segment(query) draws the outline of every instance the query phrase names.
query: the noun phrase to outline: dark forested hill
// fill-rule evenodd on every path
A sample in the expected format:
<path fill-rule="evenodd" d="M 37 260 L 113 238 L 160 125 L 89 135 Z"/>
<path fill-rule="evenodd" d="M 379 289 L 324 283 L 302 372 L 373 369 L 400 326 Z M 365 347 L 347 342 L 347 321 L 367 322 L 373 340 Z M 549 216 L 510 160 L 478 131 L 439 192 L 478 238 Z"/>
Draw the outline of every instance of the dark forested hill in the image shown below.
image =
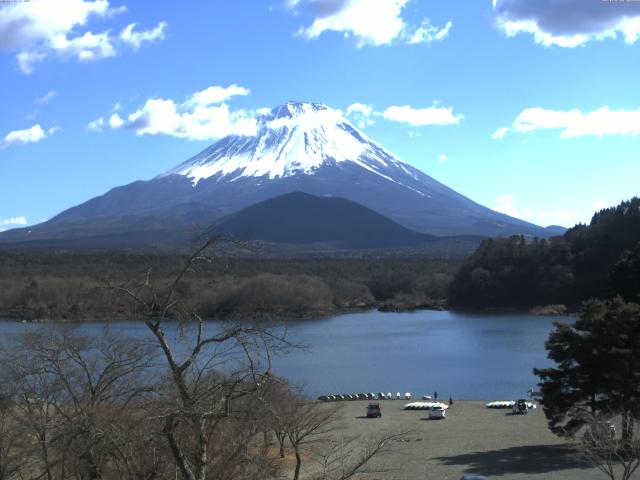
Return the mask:
<path fill-rule="evenodd" d="M 387 218 L 357 203 L 341 198 L 313 196 L 302 192 L 294 192 L 263 201 L 246 208 L 222 221 L 214 230 L 218 233 L 236 236 L 243 239 L 302 244 L 322 242 L 331 242 L 350 248 L 363 248 L 417 245 L 433 241 L 435 237 L 410 230 Z"/>
<path fill-rule="evenodd" d="M 589 225 L 580 224 L 567 231 L 563 236 L 527 241 L 521 236 L 485 240 L 475 252 L 465 261 L 452 282 L 449 293 L 449 300 L 452 306 L 472 308 L 511 308 L 558 303 L 576 305 L 587 298 L 596 297 L 608 297 L 619 294 L 632 301 L 637 300 L 640 292 L 640 198 L 636 197 L 617 206 L 599 211 L 593 217 Z"/>

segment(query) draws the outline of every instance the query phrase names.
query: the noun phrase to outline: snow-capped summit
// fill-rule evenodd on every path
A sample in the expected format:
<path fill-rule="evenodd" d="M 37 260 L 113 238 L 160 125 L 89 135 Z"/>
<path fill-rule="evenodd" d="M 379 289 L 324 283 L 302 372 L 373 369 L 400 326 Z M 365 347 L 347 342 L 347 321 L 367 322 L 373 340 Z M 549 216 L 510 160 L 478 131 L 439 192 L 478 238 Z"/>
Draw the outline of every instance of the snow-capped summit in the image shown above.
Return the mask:
<path fill-rule="evenodd" d="M 335 166 L 345 162 L 350 162 L 395 183 L 405 184 L 402 178 L 394 178 L 393 171 L 397 169 L 402 177 L 408 175 L 417 178 L 410 166 L 367 137 L 349 122 L 340 111 L 332 109 L 323 104 L 290 101 L 256 117 L 258 127 L 256 136 L 231 136 L 223 139 L 187 161 L 168 171 L 164 175 L 177 174 L 189 177 L 194 185 L 200 181 L 215 176 L 220 180 L 233 181 L 243 177 L 266 177 L 272 179 L 304 174 L 313 174 L 323 166 Z"/>
<path fill-rule="evenodd" d="M 263 115 L 266 117 L 271 117 L 271 119 L 278 118 L 290 118 L 297 115 L 301 115 L 307 112 L 314 111 L 330 110 L 329 107 L 321 103 L 317 103 L 293 101 L 288 101 L 286 103 L 272 109 L 267 113 Z"/>

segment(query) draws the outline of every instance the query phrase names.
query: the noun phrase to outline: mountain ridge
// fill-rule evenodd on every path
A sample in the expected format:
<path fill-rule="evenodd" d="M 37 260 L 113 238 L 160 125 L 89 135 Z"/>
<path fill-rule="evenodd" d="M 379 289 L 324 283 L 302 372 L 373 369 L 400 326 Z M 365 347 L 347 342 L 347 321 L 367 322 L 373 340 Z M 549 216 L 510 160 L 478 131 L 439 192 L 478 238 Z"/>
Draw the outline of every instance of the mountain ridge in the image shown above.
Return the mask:
<path fill-rule="evenodd" d="M 139 218 L 152 230 L 164 231 L 172 229 L 205 227 L 225 216 L 272 197 L 298 191 L 321 197 L 330 196 L 351 200 L 416 232 L 442 236 L 464 235 L 505 236 L 516 234 L 547 237 L 557 232 L 491 210 L 458 193 L 402 160 L 362 133 L 338 112 L 322 104 L 299 102 L 288 102 L 256 117 L 257 133 L 253 136 L 227 136 L 187 160 L 147 181 L 140 180 L 110 190 L 79 205 L 70 208 L 41 224 L 0 234 L 0 242 L 73 238 L 100 235 L 125 235 L 127 231 L 136 231 Z"/>

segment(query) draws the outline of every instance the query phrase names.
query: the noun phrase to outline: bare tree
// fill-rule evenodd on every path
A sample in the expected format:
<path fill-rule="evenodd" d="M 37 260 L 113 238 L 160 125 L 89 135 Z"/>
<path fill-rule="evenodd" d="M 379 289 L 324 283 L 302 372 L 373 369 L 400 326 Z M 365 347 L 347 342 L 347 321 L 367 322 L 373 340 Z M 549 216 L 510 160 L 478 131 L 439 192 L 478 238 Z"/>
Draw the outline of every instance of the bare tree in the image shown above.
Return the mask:
<path fill-rule="evenodd" d="M 13 433 L 19 432 L 23 437 L 23 442 L 19 445 L 18 452 L 28 463 L 31 472 L 49 480 L 55 478 L 53 468 L 61 463 L 61 453 L 64 449 L 55 449 L 59 435 L 59 430 L 56 425 L 57 418 L 53 406 L 58 400 L 60 391 L 58 381 L 47 373 L 36 357 L 23 349 L 24 336 L 9 348 L 4 344 L 0 361 L 0 381 L 6 385 L 11 385 L 9 396 L 11 404 L 10 420 Z"/>
<path fill-rule="evenodd" d="M 59 328 L 24 334 L 14 342 L 12 353 L 2 357 L 2 375 L 14 385 L 12 394 L 14 422 L 25 429 L 25 438 L 33 439 L 23 450 L 24 455 L 37 456 L 38 462 L 30 467 L 36 478 L 44 477 L 48 480 L 73 476 L 83 479 L 99 479 L 116 459 L 113 447 L 116 443 L 110 436 L 121 427 L 117 424 L 138 407 L 146 394 L 152 392 L 152 383 L 148 375 L 153 352 L 148 346 L 115 336 L 107 331 L 97 338 L 81 336 L 68 329 Z"/>
<path fill-rule="evenodd" d="M 247 423 L 242 421 L 247 416 L 247 399 L 259 391 L 271 374 L 270 361 L 271 349 L 284 345 L 284 337 L 261 327 L 235 324 L 218 328 L 214 325 L 207 325 L 197 313 L 190 310 L 177 298 L 181 282 L 197 263 L 213 261 L 206 252 L 215 243 L 212 239 L 194 252 L 164 291 L 155 285 L 150 270 L 142 285 L 130 287 L 126 286 L 111 287 L 131 299 L 162 352 L 168 372 L 168 382 L 172 388 L 165 398 L 162 430 L 178 470 L 184 480 L 205 480 L 213 466 L 224 464 L 227 473 L 236 469 L 210 455 L 221 455 L 217 441 L 222 432 L 228 432 Z M 181 347 L 171 342 L 167 335 L 166 322 L 177 319 L 183 334 Z M 239 467 L 247 453 L 246 445 L 235 445 L 231 452 L 227 451 L 227 457 L 236 459 L 235 467 Z"/>
<path fill-rule="evenodd" d="M 612 480 L 628 480 L 640 466 L 640 439 L 633 437 L 629 438 L 625 435 L 621 438 L 617 437 L 610 421 L 614 416 L 592 416 L 586 431 L 581 439 L 579 451 L 581 456 L 596 467 Z M 623 428 L 629 428 L 629 418 L 623 418 Z"/>
<path fill-rule="evenodd" d="M 296 462 L 293 479 L 298 480 L 300 477 L 300 473 L 303 457 L 303 451 L 309 451 L 315 446 L 326 441 L 329 434 L 336 429 L 334 422 L 338 416 L 339 410 L 338 405 L 327 405 L 316 402 L 305 402 L 299 400 L 295 407 L 288 413 L 287 435 L 290 443 L 295 455 Z"/>
<path fill-rule="evenodd" d="M 26 433 L 15 421 L 13 403 L 6 392 L 0 391 L 0 480 L 7 480 L 17 477 L 29 465 L 29 456 L 25 447 L 26 438 L 25 440 Z"/>
<path fill-rule="evenodd" d="M 594 442 L 585 442 L 581 444 L 581 453 L 587 460 L 599 469 L 612 480 L 629 480 L 640 465 L 640 444 L 638 440 L 624 441 L 617 439 L 610 440 L 598 440 Z"/>
<path fill-rule="evenodd" d="M 294 415 L 300 401 L 300 396 L 291 387 L 285 379 L 272 376 L 262 389 L 260 398 L 263 412 L 262 420 L 263 436 L 272 432 L 278 443 L 279 458 L 285 459 L 285 445 L 287 441 L 292 415 Z"/>
<path fill-rule="evenodd" d="M 320 472 L 313 476 L 313 480 L 347 480 L 357 475 L 374 473 L 378 474 L 391 471 L 392 467 L 386 463 L 384 467 L 370 468 L 370 462 L 377 457 L 381 457 L 390 452 L 394 443 L 404 438 L 408 432 L 400 433 L 386 433 L 376 440 L 369 441 L 359 453 L 356 443 L 359 438 L 358 436 L 345 437 L 343 436 L 333 437 L 328 440 L 324 449 L 317 454 Z"/>

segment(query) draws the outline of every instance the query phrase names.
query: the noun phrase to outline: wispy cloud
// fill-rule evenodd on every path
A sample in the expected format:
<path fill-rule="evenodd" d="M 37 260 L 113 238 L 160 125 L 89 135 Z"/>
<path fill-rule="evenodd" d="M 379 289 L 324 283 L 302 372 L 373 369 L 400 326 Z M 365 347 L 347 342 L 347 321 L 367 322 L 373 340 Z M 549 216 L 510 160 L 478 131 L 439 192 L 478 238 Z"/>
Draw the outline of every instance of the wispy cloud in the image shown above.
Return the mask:
<path fill-rule="evenodd" d="M 611 110 L 607 105 L 588 113 L 578 109 L 564 111 L 552 110 L 536 107 L 524 109 L 516 118 L 511 127 L 500 127 L 491 137 L 495 139 L 502 139 L 508 132 L 529 133 L 541 130 L 560 130 L 560 138 L 566 138 L 587 136 L 628 135 L 633 137 L 640 135 L 640 109 L 632 110 Z"/>
<path fill-rule="evenodd" d="M 127 128 L 139 135 L 167 135 L 190 140 L 204 140 L 217 139 L 231 134 L 246 135 L 255 134 L 257 124 L 253 114 L 244 110 L 232 111 L 225 102 L 235 96 L 243 96 L 251 93 L 248 89 L 234 84 L 228 87 L 212 86 L 191 95 L 183 102 L 177 102 L 172 99 L 153 98 L 146 100 L 144 104 L 134 112 L 121 116 L 118 112 L 114 113 L 107 119 L 101 117 L 89 123 L 87 129 L 97 132 L 104 130 L 107 126 L 112 129 Z"/>
<path fill-rule="evenodd" d="M 440 41 L 447 37 L 452 27 L 452 22 L 448 21 L 444 27 L 440 28 L 433 26 L 428 19 L 425 19 L 420 27 L 407 37 L 407 41 L 409 44 L 428 43 Z"/>
<path fill-rule="evenodd" d="M 48 103 L 58 95 L 58 93 L 54 90 L 50 90 L 44 95 L 36 100 L 35 102 L 40 105 L 44 105 Z"/>
<path fill-rule="evenodd" d="M 432 106 L 424 108 L 416 108 L 409 105 L 393 106 L 388 107 L 382 112 L 382 116 L 386 119 L 391 121 L 404 123 L 414 127 L 433 125 L 458 125 L 465 116 L 461 114 L 455 114 L 452 107 L 444 107 Z"/>
<path fill-rule="evenodd" d="M 509 127 L 499 127 L 491 136 L 491 138 L 495 140 L 499 140 L 503 139 L 508 132 L 509 131 Z"/>
<path fill-rule="evenodd" d="M 131 46 L 135 50 L 139 49 L 143 44 L 164 39 L 165 35 L 166 22 L 160 22 L 154 29 L 139 31 L 135 31 L 136 24 L 135 22 L 130 24 L 122 30 L 119 36 L 121 41 Z"/>
<path fill-rule="evenodd" d="M 399 106 L 395 105 L 389 106 L 381 111 L 376 111 L 372 105 L 358 103 L 353 103 L 346 108 L 346 116 L 352 119 L 361 128 L 374 124 L 374 118 L 382 118 L 389 121 L 397 122 L 406 124 L 412 127 L 418 127 L 438 125 L 458 125 L 465 115 L 454 113 L 453 107 L 441 107 L 435 104 L 429 107 L 423 108 L 406 105 Z M 409 133 L 410 137 L 417 136 L 415 133 Z"/>
<path fill-rule="evenodd" d="M 314 19 L 310 25 L 300 28 L 297 34 L 307 39 L 316 39 L 324 33 L 331 31 L 343 34 L 347 38 L 352 38 L 357 47 L 387 45 L 395 43 L 417 44 L 437 42 L 447 37 L 452 26 L 450 21 L 443 27 L 435 27 L 426 17 L 419 27 L 412 27 L 408 24 L 403 16 L 403 11 L 409 0 L 288 0 L 283 3 L 287 8 L 296 13 L 304 13 L 311 14 Z"/>
<path fill-rule="evenodd" d="M 56 0 L 55 2 L 47 1 L 9 2 L 0 8 L 0 48 L 15 52 L 19 68 L 26 74 L 32 73 L 36 64 L 51 58 L 74 58 L 81 62 L 97 60 L 114 56 L 125 46 L 136 50 L 144 43 L 163 39 L 166 22 L 161 22 L 151 30 L 135 31 L 135 23 L 131 23 L 121 31 L 119 35 L 113 35 L 109 29 L 96 33 L 86 29 L 87 23 L 94 19 L 107 20 L 126 11 L 126 6 L 114 8 L 110 7 L 108 0 Z"/>
<path fill-rule="evenodd" d="M 372 118 L 375 113 L 373 107 L 370 105 L 365 104 L 356 102 L 348 106 L 346 110 L 346 116 L 350 117 L 356 124 L 360 128 L 364 128 L 375 124 L 375 120 Z"/>
<path fill-rule="evenodd" d="M 233 84 L 227 87 L 215 86 L 211 86 L 201 91 L 195 93 L 184 102 L 183 107 L 189 109 L 200 107 L 204 107 L 227 101 L 235 96 L 246 96 L 250 94 L 250 89 Z"/>
<path fill-rule="evenodd" d="M 573 0 L 553 0 L 493 0 L 493 9 L 498 27 L 509 36 L 525 33 L 531 34 L 535 42 L 542 45 L 572 48 L 583 45 L 589 42 L 622 37 L 627 44 L 635 44 L 640 34 L 640 9 L 635 1 Z"/>
<path fill-rule="evenodd" d="M 103 131 L 105 124 L 105 122 L 104 117 L 99 117 L 99 118 L 92 121 L 88 123 L 87 128 L 90 131 L 95 132 L 99 132 Z"/>

